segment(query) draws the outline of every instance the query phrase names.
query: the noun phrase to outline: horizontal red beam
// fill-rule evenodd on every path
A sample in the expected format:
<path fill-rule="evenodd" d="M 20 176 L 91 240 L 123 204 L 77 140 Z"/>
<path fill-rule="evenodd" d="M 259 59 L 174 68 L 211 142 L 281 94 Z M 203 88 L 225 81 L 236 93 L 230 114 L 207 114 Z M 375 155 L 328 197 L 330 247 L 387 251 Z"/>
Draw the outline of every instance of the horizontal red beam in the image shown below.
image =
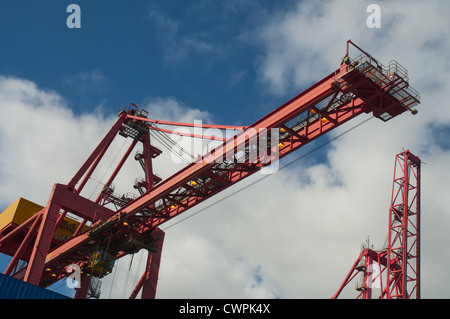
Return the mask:
<path fill-rule="evenodd" d="M 214 140 L 225 141 L 228 139 L 223 137 L 209 136 L 196 134 L 183 132 L 182 131 L 178 131 L 163 129 L 150 126 L 149 127 L 148 125 L 149 129 L 166 133 L 182 136 L 186 136 L 194 138 L 205 139 Z"/>
<path fill-rule="evenodd" d="M 213 128 L 218 129 L 224 129 L 243 130 L 246 128 L 243 126 L 219 125 L 205 124 L 202 123 L 201 125 L 193 123 L 177 122 L 169 121 L 155 120 L 131 115 L 127 115 L 127 118 L 138 120 L 143 122 L 147 122 L 162 125 L 178 126 L 189 127 Z"/>

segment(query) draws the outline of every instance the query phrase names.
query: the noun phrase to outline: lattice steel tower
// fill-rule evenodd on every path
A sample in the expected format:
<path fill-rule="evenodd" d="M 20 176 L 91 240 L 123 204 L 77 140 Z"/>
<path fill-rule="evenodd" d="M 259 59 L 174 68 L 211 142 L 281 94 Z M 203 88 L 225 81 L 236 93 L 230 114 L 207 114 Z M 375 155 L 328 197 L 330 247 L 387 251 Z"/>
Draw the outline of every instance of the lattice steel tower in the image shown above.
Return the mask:
<path fill-rule="evenodd" d="M 368 246 L 364 247 L 338 291 L 332 298 L 337 298 L 345 287 L 355 278 L 358 273 L 362 273 L 363 282 L 355 288 L 360 292 L 358 296 L 364 299 L 371 299 L 373 295 L 373 288 L 380 288 L 379 298 L 394 299 L 420 299 L 420 178 L 421 162 L 419 158 L 407 150 L 396 155 L 391 201 L 389 211 L 388 238 L 386 247 L 380 251 L 376 251 Z"/>

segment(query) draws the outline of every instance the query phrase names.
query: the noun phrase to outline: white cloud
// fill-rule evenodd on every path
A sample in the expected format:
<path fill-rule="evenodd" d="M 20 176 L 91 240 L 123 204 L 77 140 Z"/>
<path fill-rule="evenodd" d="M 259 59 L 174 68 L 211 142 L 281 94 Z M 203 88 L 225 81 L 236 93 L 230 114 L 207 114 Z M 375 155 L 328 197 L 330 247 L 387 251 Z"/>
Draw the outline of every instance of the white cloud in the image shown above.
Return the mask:
<path fill-rule="evenodd" d="M 207 123 L 211 124 L 213 120 L 213 116 L 209 112 L 195 108 L 190 108 L 182 103 L 171 97 L 167 98 L 157 97 L 155 98 L 149 98 L 149 100 L 145 102 L 145 108 L 148 109 L 150 118 L 161 120 L 191 123 L 195 120 L 201 120 Z"/>
<path fill-rule="evenodd" d="M 86 114 L 76 117 L 71 110 L 67 108 L 65 100 L 55 92 L 42 90 L 30 81 L 1 76 L 0 81 L 0 107 L 4 120 L 0 130 L 1 151 L 0 166 L 2 181 L 0 185 L 1 190 L 0 205 L 7 206 L 21 196 L 28 198 L 39 203 L 46 203 L 53 183 L 67 183 L 71 177 L 82 164 L 83 157 L 87 157 L 97 142 L 111 124 L 112 118 L 106 118 L 101 114 Z"/>
<path fill-rule="evenodd" d="M 336 69 L 336 62 L 345 55 L 345 42 L 350 38 L 352 31 L 365 28 L 365 8 L 362 2 L 348 1 L 300 1 L 293 11 L 287 12 L 281 11 L 273 17 L 268 16 L 268 22 L 262 25 L 259 35 L 265 51 L 261 61 L 260 76 L 262 81 L 269 84 L 273 93 L 282 94 L 293 87 L 310 85 Z M 359 10 L 361 14 L 354 15 Z"/>

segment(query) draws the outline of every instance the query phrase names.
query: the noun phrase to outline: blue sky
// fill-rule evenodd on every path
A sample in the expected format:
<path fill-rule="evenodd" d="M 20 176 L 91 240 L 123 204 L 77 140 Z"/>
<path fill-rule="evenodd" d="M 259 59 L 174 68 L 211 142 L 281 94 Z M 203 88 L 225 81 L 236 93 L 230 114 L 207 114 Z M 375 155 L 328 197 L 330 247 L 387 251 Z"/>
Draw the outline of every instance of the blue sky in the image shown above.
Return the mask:
<path fill-rule="evenodd" d="M 32 1 L 3 1 L 0 5 L 0 39 L 2 46 L 1 73 L 35 81 L 43 88 L 57 91 L 66 98 L 69 106 L 75 112 L 82 112 L 102 105 L 106 112 L 115 112 L 122 106 L 131 103 L 144 103 L 154 97 L 172 97 L 191 107 L 207 110 L 214 115 L 214 120 L 221 123 L 251 123 L 275 105 L 282 103 L 282 99 L 273 100 L 273 96 L 264 94 L 263 85 L 257 81 L 256 69 L 261 44 L 251 35 L 268 12 L 280 9 L 279 2 L 267 1 L 258 2 L 250 1 L 237 2 L 199 1 L 78 1 L 81 11 L 81 29 L 69 29 L 66 25 L 68 1 L 47 1 L 43 4 Z"/>
<path fill-rule="evenodd" d="M 267 1 L 261 0 L 115 1 L 1 0 L 0 5 L 0 110 L 5 120 L 0 127 L 0 211 L 21 196 L 40 204 L 46 203 L 53 184 L 67 182 L 114 122 L 119 108 L 133 103 L 142 104 L 153 118 L 186 121 L 200 120 L 222 124 L 249 125 L 335 70 L 345 53 L 345 42 L 351 39 L 386 65 L 393 58 L 409 70 L 410 85 L 422 93 L 418 116 L 406 114 L 387 122 L 372 120 L 312 155 L 195 216 L 166 230 L 157 298 L 328 298 L 334 294 L 359 253 L 361 243 L 369 236 L 378 248 L 383 244 L 387 231 L 387 212 L 390 195 L 395 154 L 408 148 L 423 159 L 423 254 L 422 265 L 424 297 L 450 297 L 450 289 L 441 283 L 450 281 L 447 265 L 450 258 L 442 255 L 449 243 L 450 212 L 447 205 L 450 155 L 450 110 L 447 102 L 450 89 L 450 21 L 450 4 L 445 1 L 375 1 L 381 8 L 381 29 L 371 29 L 366 26 L 368 0 L 311 0 Z M 133 287 L 125 279 L 130 260 L 126 257 L 118 263 L 116 279 L 105 277 L 103 298 L 125 296 L 123 287 Z M 81 29 L 66 28 L 67 7 L 72 2 L 81 7 Z M 165 154 L 155 164 L 157 172 L 166 177 L 178 169 Z M 363 115 L 332 132 L 323 140 L 334 137 L 370 116 Z M 136 171 L 131 168 L 116 183 L 127 187 L 128 178 L 134 180 Z M 256 180 L 255 176 L 216 198 L 220 199 Z M 319 144 L 314 143 L 289 158 L 299 157 Z M 134 257 L 131 277 L 143 267 Z M 197 213 L 196 207 L 182 217 Z M 102 170 L 94 178 L 102 179 Z"/>

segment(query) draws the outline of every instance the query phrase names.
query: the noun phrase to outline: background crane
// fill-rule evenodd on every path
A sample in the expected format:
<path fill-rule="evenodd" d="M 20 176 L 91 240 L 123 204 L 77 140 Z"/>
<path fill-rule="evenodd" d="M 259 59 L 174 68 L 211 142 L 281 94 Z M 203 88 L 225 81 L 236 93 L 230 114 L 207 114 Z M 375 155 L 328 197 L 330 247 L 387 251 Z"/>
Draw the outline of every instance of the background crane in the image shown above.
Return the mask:
<path fill-rule="evenodd" d="M 389 212 L 389 228 L 386 248 L 379 251 L 374 250 L 368 244 L 361 252 L 344 281 L 332 299 L 338 298 L 343 289 L 361 272 L 363 281 L 357 285 L 356 289 L 360 292 L 358 296 L 364 299 L 372 299 L 374 288 L 379 288 L 378 298 L 393 299 L 407 299 L 411 298 L 420 299 L 420 186 L 421 162 L 419 158 L 407 150 L 396 155 L 395 160 L 392 194 Z"/>

